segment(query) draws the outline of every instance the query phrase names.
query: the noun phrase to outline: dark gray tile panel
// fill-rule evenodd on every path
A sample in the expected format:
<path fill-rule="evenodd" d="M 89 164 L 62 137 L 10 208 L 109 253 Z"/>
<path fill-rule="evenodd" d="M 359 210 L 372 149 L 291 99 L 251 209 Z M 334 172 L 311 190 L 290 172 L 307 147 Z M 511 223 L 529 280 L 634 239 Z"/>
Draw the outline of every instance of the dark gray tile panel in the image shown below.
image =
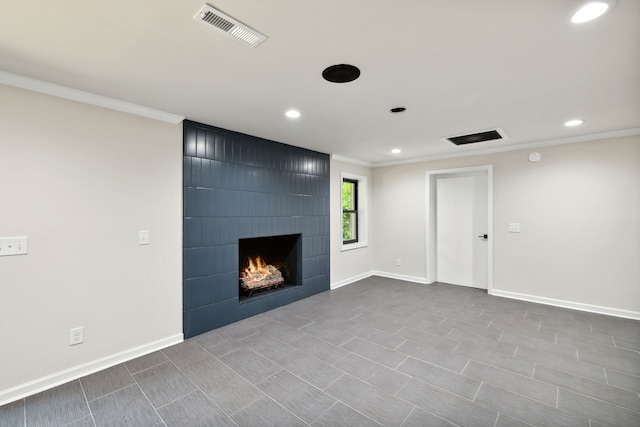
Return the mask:
<path fill-rule="evenodd" d="M 37 426 L 42 425 L 60 425 L 71 422 L 89 415 L 89 410 L 79 379 L 26 398 L 25 403 L 26 425 L 29 426 L 33 425 Z"/>
<path fill-rule="evenodd" d="M 489 384 L 510 392 L 550 405 L 556 406 L 557 402 L 557 386 L 543 382 L 534 380 L 529 377 L 517 374 L 481 363 L 471 360 L 463 372 L 464 375 Z"/>
<path fill-rule="evenodd" d="M 414 409 L 401 425 L 401 427 L 455 427 L 455 425 L 447 421 L 432 414 L 417 408 Z"/>
<path fill-rule="evenodd" d="M 315 387 L 292 374 L 286 371 L 281 371 L 258 384 L 259 388 L 280 404 L 307 423 L 311 422 L 331 407 L 337 400 Z"/>
<path fill-rule="evenodd" d="M 349 333 L 366 340 L 391 349 L 396 349 L 404 340 L 403 338 L 387 333 L 360 323 L 359 323 L 348 330 Z"/>
<path fill-rule="evenodd" d="M 343 344 L 341 348 L 348 350 L 370 360 L 388 367 L 394 369 L 407 358 L 406 356 L 400 353 L 391 350 L 386 347 L 356 337 L 344 344 Z"/>
<path fill-rule="evenodd" d="M 331 364 L 345 356 L 348 352 L 342 348 L 306 334 L 303 337 L 290 343 L 290 345 L 326 363 Z"/>
<path fill-rule="evenodd" d="M 334 364 L 335 368 L 348 372 L 352 375 L 391 394 L 397 393 L 410 378 L 408 375 L 403 374 L 401 368 L 404 362 L 397 371 L 352 353 L 349 354 Z"/>
<path fill-rule="evenodd" d="M 520 361 L 526 361 L 551 368 L 599 381 L 606 382 L 604 374 L 604 369 L 600 366 L 587 363 L 577 362 L 571 358 L 564 358 L 554 355 L 534 350 L 530 348 L 518 348 L 516 355 L 516 359 Z M 524 373 L 527 375 L 532 375 L 532 373 Z"/>
<path fill-rule="evenodd" d="M 500 353 L 496 353 L 490 350 L 483 348 L 474 346 L 466 343 L 463 343 L 454 350 L 454 354 L 455 354 L 492 366 L 526 376 L 531 376 L 533 372 L 534 363 L 530 360 L 514 358 Z"/>
<path fill-rule="evenodd" d="M 330 395 L 356 410 L 372 418 L 381 424 L 387 426 L 399 426 L 412 410 L 413 406 L 375 387 L 365 383 L 349 375 L 345 375 L 324 390 Z"/>
<path fill-rule="evenodd" d="M 243 348 L 218 358 L 224 363 L 251 383 L 255 384 L 280 371 L 282 368 L 268 359 L 262 356 L 250 349 Z"/>
<path fill-rule="evenodd" d="M 589 427 L 588 418 L 584 418 L 578 415 L 579 412 L 570 413 L 556 408 L 555 406 L 547 405 L 501 389 L 485 383 L 481 387 L 475 401 L 482 405 L 518 419 L 535 426 L 545 427 L 546 426 L 582 426 Z"/>
<path fill-rule="evenodd" d="M 226 426 L 231 427 L 236 425 L 233 421 L 200 391 L 195 391 L 158 409 L 159 413 L 167 427 L 178 427 L 191 426 L 195 427 Z"/>
<path fill-rule="evenodd" d="M 462 427 L 467 427 L 494 426 L 498 415 L 498 411 L 479 405 L 469 400 L 417 380 L 413 379 L 396 395 L 422 409 L 439 417 L 452 422 Z"/>
<path fill-rule="evenodd" d="M 593 420 L 609 426 L 624 427 L 637 427 L 640 423 L 640 412 L 632 411 L 623 408 L 619 406 L 596 399 L 591 398 L 580 394 L 560 388 L 558 398 L 558 408 L 562 410 L 571 412 L 575 414 L 580 414 Z"/>
<path fill-rule="evenodd" d="M 344 372 L 324 362 L 299 350 L 294 351 L 277 360 L 276 363 L 288 371 L 317 387 L 323 389 L 339 378 Z"/>
<path fill-rule="evenodd" d="M 99 398 L 90 402 L 91 412 L 93 416 L 97 427 L 117 425 L 125 425 L 145 427 L 150 427 L 159 425 L 162 421 L 157 413 L 141 391 L 138 385 L 133 385 Z"/>
<path fill-rule="evenodd" d="M 536 366 L 534 373 L 534 378 L 540 381 L 556 385 L 561 388 L 569 390 L 632 410 L 636 411 L 640 411 L 640 397 L 637 392 L 626 390 L 599 382 L 588 379 L 542 366 Z"/>
<path fill-rule="evenodd" d="M 613 386 L 619 387 L 625 389 L 634 391 L 640 394 L 640 377 L 630 375 L 621 373 L 611 369 L 606 368 L 605 371 L 607 383 Z"/>
<path fill-rule="evenodd" d="M 482 348 L 508 356 L 515 356 L 516 344 L 505 341 L 501 338 L 500 341 L 483 335 L 478 335 L 464 330 L 454 329 L 445 337 L 448 339 L 458 342 L 470 344 L 470 345 Z"/>
<path fill-rule="evenodd" d="M 23 398 L 19 400 L 2 406 L 0 406 L 0 425 L 8 427 L 25 427 L 25 403 Z"/>
<path fill-rule="evenodd" d="M 316 427 L 366 427 L 383 426 L 372 419 L 361 413 L 340 402 L 336 402 L 333 406 L 326 411 L 311 424 L 311 426 Z"/>
<path fill-rule="evenodd" d="M 196 390 L 195 386 L 172 362 L 168 361 L 165 363 L 149 368 L 138 373 L 134 374 L 134 378 L 151 403 L 157 408 L 186 395 Z"/>
<path fill-rule="evenodd" d="M 126 366 L 131 374 L 134 374 L 140 371 L 165 363 L 169 359 L 160 351 L 158 351 L 132 360 L 125 363 Z"/>
<path fill-rule="evenodd" d="M 397 348 L 396 351 L 404 354 L 456 372 L 461 372 L 469 361 L 469 358 L 462 355 L 454 354 L 431 347 L 427 345 L 408 340 L 407 340 Z"/>
<path fill-rule="evenodd" d="M 399 371 L 413 378 L 443 389 L 472 401 L 481 383 L 477 380 L 468 376 L 452 371 L 409 357 L 396 369 Z"/>
<path fill-rule="evenodd" d="M 449 330 L 447 338 L 424 331 L 411 328 L 405 326 L 393 335 L 420 343 L 425 344 L 443 351 L 450 352 L 458 345 L 459 341 L 455 340 L 455 338 L 448 338 L 448 337 L 452 331 Z"/>
<path fill-rule="evenodd" d="M 187 366 L 187 370 L 183 370 L 190 380 L 203 391 L 208 398 L 213 401 L 226 413 L 231 414 L 243 408 L 263 396 L 263 393 L 248 381 L 220 361 L 212 357 L 209 359 L 202 359 L 194 363 Z"/>
<path fill-rule="evenodd" d="M 115 366 L 85 377 L 81 379 L 82 385 L 88 401 L 90 401 L 115 391 L 129 386 L 136 383 L 135 381 L 124 364 L 120 364 Z"/>
<path fill-rule="evenodd" d="M 240 426 L 282 427 L 289 426 L 300 426 L 305 425 L 303 421 L 285 408 L 268 397 L 263 397 L 252 403 L 245 408 L 232 415 L 233 420 Z"/>

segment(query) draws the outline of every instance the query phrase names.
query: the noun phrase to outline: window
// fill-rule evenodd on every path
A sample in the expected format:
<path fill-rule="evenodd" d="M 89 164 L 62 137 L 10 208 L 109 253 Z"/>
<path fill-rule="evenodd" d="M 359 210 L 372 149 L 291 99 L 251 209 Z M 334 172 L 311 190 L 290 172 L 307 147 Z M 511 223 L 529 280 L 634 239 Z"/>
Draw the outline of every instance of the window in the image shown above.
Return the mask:
<path fill-rule="evenodd" d="M 342 241 L 341 250 L 348 250 L 368 246 L 367 237 L 367 177 L 345 173 L 341 173 L 341 225 Z"/>
<path fill-rule="evenodd" d="M 358 205 L 357 201 L 358 191 L 358 182 L 355 180 L 343 178 L 342 185 L 342 236 L 343 244 L 355 243 L 358 242 Z"/>

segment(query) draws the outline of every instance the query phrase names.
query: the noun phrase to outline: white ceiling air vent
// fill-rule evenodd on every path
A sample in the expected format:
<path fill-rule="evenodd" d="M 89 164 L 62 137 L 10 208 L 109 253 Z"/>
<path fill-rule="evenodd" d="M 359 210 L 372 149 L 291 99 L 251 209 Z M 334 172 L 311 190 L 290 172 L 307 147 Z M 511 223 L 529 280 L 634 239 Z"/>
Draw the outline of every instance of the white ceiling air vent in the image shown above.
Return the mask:
<path fill-rule="evenodd" d="M 243 24 L 209 5 L 205 4 L 201 9 L 194 17 L 194 19 L 206 24 L 230 37 L 240 41 L 251 47 L 256 47 L 267 39 L 267 36 L 260 33 Z"/>

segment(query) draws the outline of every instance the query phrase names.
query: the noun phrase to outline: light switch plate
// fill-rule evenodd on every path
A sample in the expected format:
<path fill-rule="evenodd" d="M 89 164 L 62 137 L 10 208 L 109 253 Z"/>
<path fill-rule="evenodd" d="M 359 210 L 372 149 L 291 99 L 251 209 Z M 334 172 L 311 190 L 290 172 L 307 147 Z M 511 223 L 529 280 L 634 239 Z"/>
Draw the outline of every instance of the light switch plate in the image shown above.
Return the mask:
<path fill-rule="evenodd" d="M 149 245 L 150 241 L 149 234 L 149 230 L 140 230 L 139 233 L 139 245 Z"/>
<path fill-rule="evenodd" d="M 509 223 L 509 232 L 512 233 L 520 233 L 520 223 Z"/>
<path fill-rule="evenodd" d="M 28 237 L 23 236 L 21 237 L 16 237 L 0 238 L 0 256 L 21 255 L 28 254 Z"/>

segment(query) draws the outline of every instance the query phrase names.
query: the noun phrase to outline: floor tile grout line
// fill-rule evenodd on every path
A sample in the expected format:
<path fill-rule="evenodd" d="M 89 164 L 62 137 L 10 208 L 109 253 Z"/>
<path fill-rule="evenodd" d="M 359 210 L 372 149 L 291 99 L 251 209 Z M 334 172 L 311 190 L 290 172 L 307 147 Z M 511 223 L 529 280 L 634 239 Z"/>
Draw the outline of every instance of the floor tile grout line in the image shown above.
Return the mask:
<path fill-rule="evenodd" d="M 172 359 L 165 355 L 170 362 L 177 368 L 180 373 L 186 377 L 189 381 L 197 389 L 187 394 L 188 395 L 197 391 L 198 391 L 217 408 L 223 413 L 227 416 L 227 418 L 231 419 L 230 415 L 227 411 L 222 408 L 209 398 L 208 394 L 193 381 L 191 377 L 178 366 Z M 206 349 L 196 342 L 195 344 L 206 350 Z M 185 395 L 173 401 L 174 402 L 186 396 Z M 215 356 L 211 354 L 213 358 L 217 359 Z"/>
<path fill-rule="evenodd" d="M 149 370 L 156 368 L 171 361 L 167 358 L 167 360 L 164 360 L 164 361 L 140 370 L 141 371 L 134 372 L 136 373 L 129 371 L 131 370 L 127 367 L 128 370 L 130 375 L 135 379 L 135 375 L 137 375 Z M 126 362 L 125 365 L 126 367 Z"/>
<path fill-rule="evenodd" d="M 195 389 L 188 393 L 162 405 L 157 408 L 158 409 L 167 405 L 181 399 L 186 396 L 197 391 L 199 391 L 206 395 L 193 381 L 190 377 L 177 366 L 172 360 L 168 359 L 168 362 L 172 364 L 180 373 L 180 374 L 184 376 Z M 139 385 L 142 390 L 142 387 L 135 377 L 134 378 Z M 156 365 L 159 366 L 161 365 Z"/>
<path fill-rule="evenodd" d="M 151 401 L 149 397 L 142 387 L 141 386 L 136 379 L 136 384 L 135 384 L 146 400 L 151 408 L 152 408 L 154 412 L 164 425 L 166 426 L 166 424 L 163 418 L 157 410 L 155 406 Z"/>
<path fill-rule="evenodd" d="M 311 423 L 308 423 L 290 410 L 285 406 L 279 402 L 273 397 L 265 392 L 265 397 L 272 400 L 274 403 L 292 415 L 298 419 L 306 426 L 311 426 Z M 256 399 L 253 403 L 257 402 L 260 399 Z M 235 411 L 234 415 L 238 413 L 239 411 Z M 249 406 L 251 405 L 247 405 L 247 407 Z"/>
<path fill-rule="evenodd" d="M 615 403 L 603 400 L 596 397 L 587 395 L 576 391 L 560 387 L 558 387 L 558 391 L 563 390 L 567 392 L 576 394 L 580 395 L 589 399 L 595 400 L 602 403 L 614 406 L 619 409 L 620 409 L 631 412 L 637 414 L 640 418 L 640 408 L 636 410 L 621 406 Z M 568 412 L 567 410 L 561 409 L 562 410 L 566 412 Z"/>
<path fill-rule="evenodd" d="M 82 383 L 81 379 L 77 379 L 79 384 L 85 400 L 86 405 L 89 411 L 89 414 L 94 425 L 95 426 L 96 424 L 95 419 L 93 415 L 89 401 L 87 397 L 86 392 Z M 25 421 L 26 423 L 26 419 L 25 417 Z"/>

